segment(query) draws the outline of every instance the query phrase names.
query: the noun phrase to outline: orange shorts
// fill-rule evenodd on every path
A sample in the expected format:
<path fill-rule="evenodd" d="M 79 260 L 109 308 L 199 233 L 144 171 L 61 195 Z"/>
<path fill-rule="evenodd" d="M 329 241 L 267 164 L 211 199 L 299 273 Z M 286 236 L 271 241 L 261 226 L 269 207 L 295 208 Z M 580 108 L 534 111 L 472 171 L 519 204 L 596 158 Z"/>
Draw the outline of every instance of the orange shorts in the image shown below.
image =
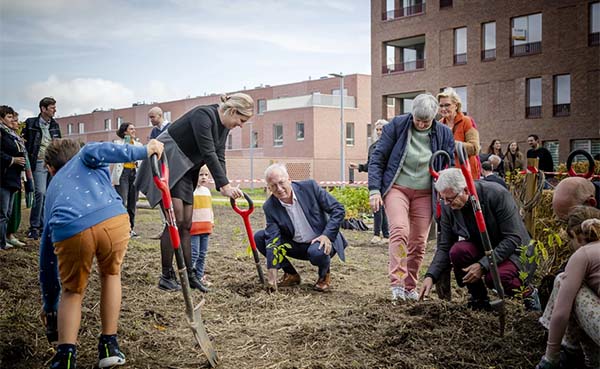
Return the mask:
<path fill-rule="evenodd" d="M 119 275 L 130 237 L 130 228 L 128 214 L 121 214 L 93 226 L 65 240 L 54 243 L 54 252 L 57 256 L 59 273 L 63 289 L 70 292 L 82 294 L 87 286 L 94 256 L 96 256 L 100 274 L 113 275 Z"/>

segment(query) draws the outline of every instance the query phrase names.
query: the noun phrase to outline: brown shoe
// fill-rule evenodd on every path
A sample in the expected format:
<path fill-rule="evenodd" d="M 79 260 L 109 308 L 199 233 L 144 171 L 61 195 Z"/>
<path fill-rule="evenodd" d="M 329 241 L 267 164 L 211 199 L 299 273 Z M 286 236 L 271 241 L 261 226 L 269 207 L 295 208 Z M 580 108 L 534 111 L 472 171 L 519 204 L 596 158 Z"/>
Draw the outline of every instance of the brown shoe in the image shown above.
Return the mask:
<path fill-rule="evenodd" d="M 323 278 L 319 278 L 317 282 L 314 286 L 313 289 L 320 292 L 325 292 L 329 290 L 330 284 L 330 272 L 327 272 L 326 276 Z"/>
<path fill-rule="evenodd" d="M 291 274 L 285 273 L 282 277 L 278 282 L 278 287 L 289 287 L 297 285 L 299 285 L 301 281 L 300 275 L 298 274 Z"/>

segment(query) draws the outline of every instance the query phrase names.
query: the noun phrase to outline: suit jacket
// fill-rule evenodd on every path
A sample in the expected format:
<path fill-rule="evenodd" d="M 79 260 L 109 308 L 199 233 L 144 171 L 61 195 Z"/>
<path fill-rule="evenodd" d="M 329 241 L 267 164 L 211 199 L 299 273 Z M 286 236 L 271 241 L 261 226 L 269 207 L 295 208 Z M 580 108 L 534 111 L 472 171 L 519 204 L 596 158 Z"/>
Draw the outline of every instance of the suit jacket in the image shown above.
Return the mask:
<path fill-rule="evenodd" d="M 498 265 L 509 258 L 519 269 L 531 271 L 531 265 L 523 266 L 519 258 L 521 247 L 527 247 L 530 242 L 530 237 L 520 216 L 518 208 L 512 196 L 506 189 L 495 183 L 484 181 L 476 181 L 475 185 L 492 247 Z M 436 253 L 426 274 L 437 281 L 443 271 L 450 266 L 449 250 L 458 240 L 460 235 L 466 240 L 472 242 L 483 252 L 483 245 L 471 206 L 469 202 L 462 209 L 454 210 L 448 205 L 442 204 L 442 212 Z M 485 255 L 478 261 L 485 269 L 489 271 L 489 263 Z"/>
<path fill-rule="evenodd" d="M 341 260 L 345 261 L 344 249 L 347 245 L 347 241 L 339 230 L 345 216 L 344 206 L 340 203 L 329 193 L 322 188 L 313 180 L 305 180 L 307 181 L 292 182 L 292 188 L 299 202 L 309 224 L 318 235 L 326 235 L 332 242 L 332 247 L 338 254 Z M 295 230 L 294 225 L 286 210 L 275 196 L 270 196 L 262 206 L 266 217 L 266 244 L 269 245 L 275 238 L 279 238 L 278 244 L 292 241 Z M 267 247 L 267 260 L 271 253 Z"/>

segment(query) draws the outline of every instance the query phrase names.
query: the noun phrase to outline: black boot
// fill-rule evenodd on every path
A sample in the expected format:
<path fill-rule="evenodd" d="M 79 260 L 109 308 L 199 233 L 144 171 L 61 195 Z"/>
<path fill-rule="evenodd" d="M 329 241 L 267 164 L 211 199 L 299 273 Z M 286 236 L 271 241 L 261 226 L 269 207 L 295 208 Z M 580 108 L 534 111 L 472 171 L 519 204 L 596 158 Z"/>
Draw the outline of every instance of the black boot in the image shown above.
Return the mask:
<path fill-rule="evenodd" d="M 209 289 L 198 279 L 196 275 L 195 270 L 192 270 L 192 271 L 188 273 L 188 277 L 190 286 L 191 288 L 200 290 L 201 292 L 205 293 L 209 292 Z"/>
<path fill-rule="evenodd" d="M 181 290 L 181 286 L 177 280 L 174 269 L 170 269 L 167 271 L 163 271 L 158 284 L 159 289 L 167 291 L 177 291 Z"/>

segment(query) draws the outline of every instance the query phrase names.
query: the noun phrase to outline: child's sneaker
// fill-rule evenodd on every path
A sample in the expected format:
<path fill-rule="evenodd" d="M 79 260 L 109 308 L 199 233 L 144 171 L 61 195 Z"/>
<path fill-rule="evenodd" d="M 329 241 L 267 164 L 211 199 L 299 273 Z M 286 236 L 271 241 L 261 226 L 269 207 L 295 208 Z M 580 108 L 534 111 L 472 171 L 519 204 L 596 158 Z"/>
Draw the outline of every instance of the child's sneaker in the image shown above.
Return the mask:
<path fill-rule="evenodd" d="M 125 365 L 125 355 L 120 351 L 116 336 L 117 335 L 109 335 L 111 336 L 102 335 L 99 340 L 98 350 L 99 354 L 99 368 L 110 368 L 116 366 Z"/>
<path fill-rule="evenodd" d="M 58 346 L 57 351 L 51 362 L 50 369 L 76 369 L 76 346 L 71 344 L 62 344 Z"/>

